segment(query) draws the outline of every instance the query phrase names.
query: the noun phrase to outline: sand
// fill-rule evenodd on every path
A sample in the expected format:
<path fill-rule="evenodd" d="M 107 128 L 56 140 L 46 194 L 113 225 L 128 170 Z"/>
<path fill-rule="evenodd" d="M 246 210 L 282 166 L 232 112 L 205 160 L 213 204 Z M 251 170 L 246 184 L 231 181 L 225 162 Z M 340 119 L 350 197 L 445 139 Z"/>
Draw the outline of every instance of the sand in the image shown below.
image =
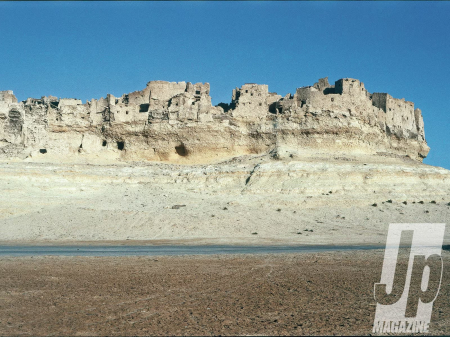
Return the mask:
<path fill-rule="evenodd" d="M 0 162 L 0 243 L 8 245 L 65 244 L 146 244 L 207 245 L 211 244 L 280 245 L 334 244 L 339 245 L 385 245 L 389 223 L 446 223 L 450 216 L 450 171 L 413 162 L 405 158 L 373 156 L 323 158 L 318 154 L 301 160 L 274 160 L 266 156 L 246 156 L 215 164 L 186 166 L 157 163 L 105 163 L 101 165 L 12 161 Z M 311 254 L 145 257 L 0 257 L 0 335 L 299 335 L 322 334 L 367 335 L 371 333 L 375 309 L 372 285 L 380 279 L 383 250 Z M 433 335 L 449 334 L 449 252 L 443 252 L 444 276 L 440 293 L 434 305 L 430 330 Z M 444 243 L 450 244 L 450 228 L 447 224 Z"/>
<path fill-rule="evenodd" d="M 312 158 L 299 161 L 282 161 L 256 155 L 238 158 L 220 164 L 186 166 L 155 163 L 143 163 L 106 165 L 0 162 L 0 240 L 3 244 L 72 242 L 145 241 L 157 243 L 198 244 L 385 244 L 388 224 L 406 222 L 429 223 L 445 223 L 450 217 L 450 171 L 443 169 L 394 158 L 377 157 L 357 158 Z M 450 227 L 447 226 L 445 242 L 450 243 Z"/>

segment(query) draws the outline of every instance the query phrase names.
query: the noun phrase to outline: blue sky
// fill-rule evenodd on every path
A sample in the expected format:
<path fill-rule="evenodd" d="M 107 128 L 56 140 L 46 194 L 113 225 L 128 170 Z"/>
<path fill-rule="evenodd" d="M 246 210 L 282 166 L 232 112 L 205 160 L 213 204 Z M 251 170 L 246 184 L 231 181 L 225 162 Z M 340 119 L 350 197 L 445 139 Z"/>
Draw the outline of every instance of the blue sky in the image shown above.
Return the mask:
<path fill-rule="evenodd" d="M 297 87 L 314 84 L 318 78 L 328 76 L 331 82 L 344 77 L 356 78 L 362 81 L 370 92 L 387 92 L 397 98 L 404 98 L 413 102 L 424 114 L 426 138 L 431 150 L 425 163 L 450 168 L 450 105 L 448 101 L 450 66 L 450 2 L 91 2 L 0 2 L 0 90 L 13 90 L 19 100 L 47 95 L 78 98 L 84 100 L 103 97 L 108 93 L 119 95 L 144 88 L 149 80 L 210 82 L 213 104 L 230 101 L 232 89 L 248 82 L 269 85 L 269 90 L 283 95 L 294 92 Z"/>

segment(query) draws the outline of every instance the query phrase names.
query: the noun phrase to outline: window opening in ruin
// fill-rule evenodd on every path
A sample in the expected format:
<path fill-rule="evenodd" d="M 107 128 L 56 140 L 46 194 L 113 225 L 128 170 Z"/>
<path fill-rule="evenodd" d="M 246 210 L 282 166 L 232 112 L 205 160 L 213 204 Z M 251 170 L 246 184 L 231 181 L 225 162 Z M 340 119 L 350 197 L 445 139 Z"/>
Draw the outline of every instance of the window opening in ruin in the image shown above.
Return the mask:
<path fill-rule="evenodd" d="M 201 92 L 197 90 L 196 93 L 198 96 Z"/>
<path fill-rule="evenodd" d="M 253 93 L 251 93 L 251 96 L 253 96 Z"/>
<path fill-rule="evenodd" d="M 122 141 L 118 141 L 117 144 L 118 149 L 121 151 L 124 149 L 124 144 L 126 144 Z"/>
<path fill-rule="evenodd" d="M 247 93 L 248 93 L 248 90 L 244 91 Z"/>
<path fill-rule="evenodd" d="M 262 106 L 262 103 L 259 103 L 259 106 Z"/>
<path fill-rule="evenodd" d="M 107 145 L 107 141 L 105 140 L 103 140 L 102 145 L 104 147 L 108 146 Z"/>
<path fill-rule="evenodd" d="M 147 112 L 148 112 L 149 108 L 149 104 L 141 104 L 139 110 L 140 113 Z"/>
<path fill-rule="evenodd" d="M 195 105 L 195 101 L 191 103 L 193 104 L 191 105 Z"/>
<path fill-rule="evenodd" d="M 126 114 L 129 114 L 129 111 L 126 111 Z"/>
<path fill-rule="evenodd" d="M 42 154 L 46 154 L 47 152 L 47 150 L 45 149 L 41 149 L 38 151 Z"/>
<path fill-rule="evenodd" d="M 183 145 L 185 144 L 181 144 L 177 146 L 176 145 L 175 149 L 178 155 L 183 156 L 187 156 L 188 154 L 188 152 L 185 146 Z"/>

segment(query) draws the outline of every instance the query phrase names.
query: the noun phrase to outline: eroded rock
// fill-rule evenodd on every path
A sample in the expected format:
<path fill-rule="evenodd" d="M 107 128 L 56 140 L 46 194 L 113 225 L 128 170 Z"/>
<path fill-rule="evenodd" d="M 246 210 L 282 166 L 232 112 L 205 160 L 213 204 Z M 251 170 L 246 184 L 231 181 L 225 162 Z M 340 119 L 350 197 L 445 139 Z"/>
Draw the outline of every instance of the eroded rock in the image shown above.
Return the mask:
<path fill-rule="evenodd" d="M 145 89 L 117 97 L 109 94 L 104 98 L 89 101 L 84 104 L 78 99 L 57 98 L 52 96 L 18 102 L 12 91 L 0 91 L 0 156 L 7 158 L 12 157 L 42 159 L 44 155 L 51 160 L 77 161 L 81 155 L 94 160 L 99 158 L 130 161 L 142 160 L 190 163 L 215 161 L 244 154 L 273 153 L 276 159 L 291 158 L 310 152 L 330 153 L 334 156 L 338 153 L 356 153 L 407 156 L 420 162 L 429 152 L 425 139 L 423 118 L 420 109 L 414 109 L 414 104 L 403 99 L 396 99 L 385 93 L 369 93 L 362 82 L 348 78 L 338 80 L 332 86 L 325 77 L 312 86 L 298 88 L 294 95 L 289 94 L 284 97 L 269 92 L 267 85 L 247 84 L 233 90 L 231 103 L 212 106 L 209 84 L 178 82 L 150 81 Z"/>

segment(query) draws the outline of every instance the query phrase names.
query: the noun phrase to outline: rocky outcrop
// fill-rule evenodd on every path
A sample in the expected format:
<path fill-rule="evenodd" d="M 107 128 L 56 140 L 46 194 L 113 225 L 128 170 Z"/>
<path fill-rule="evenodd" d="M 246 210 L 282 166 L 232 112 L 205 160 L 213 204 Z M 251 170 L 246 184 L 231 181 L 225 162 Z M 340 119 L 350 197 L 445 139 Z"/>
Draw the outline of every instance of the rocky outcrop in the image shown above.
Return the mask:
<path fill-rule="evenodd" d="M 238 155 L 256 153 L 271 153 L 276 157 L 292 157 L 318 153 L 389 154 L 406 156 L 421 162 L 429 150 L 425 140 L 423 120 L 420 109 L 414 109 L 414 104 L 403 99 L 396 99 L 385 93 L 369 93 L 362 82 L 354 79 L 340 79 L 331 86 L 326 77 L 312 86 L 297 89 L 294 95 L 289 94 L 284 97 L 269 92 L 267 85 L 247 84 L 233 90 L 231 103 L 212 106 L 209 83 L 197 83 L 153 81 L 148 83 L 145 89 L 118 97 L 109 94 L 104 98 L 83 103 L 76 99 L 60 99 L 50 96 L 18 102 L 12 91 L 0 91 L 0 158 L 16 157 L 30 160 L 77 161 L 83 158 L 91 160 L 160 161 L 186 163 L 211 162 Z"/>

